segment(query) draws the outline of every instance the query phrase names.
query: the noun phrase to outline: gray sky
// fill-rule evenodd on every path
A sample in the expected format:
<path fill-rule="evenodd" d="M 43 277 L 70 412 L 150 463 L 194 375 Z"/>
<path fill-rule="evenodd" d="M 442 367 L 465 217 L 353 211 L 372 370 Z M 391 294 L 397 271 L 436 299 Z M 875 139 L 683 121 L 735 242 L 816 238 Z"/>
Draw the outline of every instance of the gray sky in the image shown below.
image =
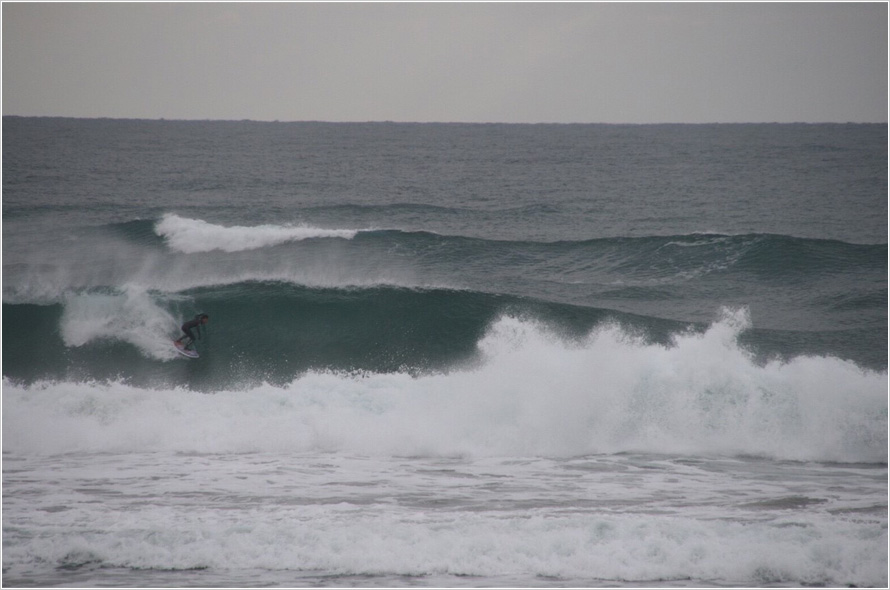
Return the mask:
<path fill-rule="evenodd" d="M 147 3 L 4 3 L 2 7 L 3 114 L 133 118 L 367 121 L 563 122 L 886 122 L 888 105 L 888 5 L 884 3 L 791 4 L 465 3 L 328 4 L 322 3 Z"/>

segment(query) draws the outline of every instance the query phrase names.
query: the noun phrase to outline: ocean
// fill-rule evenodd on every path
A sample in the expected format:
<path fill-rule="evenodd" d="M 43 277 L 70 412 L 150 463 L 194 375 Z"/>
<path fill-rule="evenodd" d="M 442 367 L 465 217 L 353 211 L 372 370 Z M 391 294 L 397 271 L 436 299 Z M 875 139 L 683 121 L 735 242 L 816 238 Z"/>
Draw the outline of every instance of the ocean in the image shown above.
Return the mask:
<path fill-rule="evenodd" d="M 701 587 L 888 586 L 887 126 L 863 124 L 550 125 L 125 120 L 3 117 L 2 513 L 4 586 Z M 197 313 L 210 314 L 193 360 L 178 355 L 171 342 Z"/>

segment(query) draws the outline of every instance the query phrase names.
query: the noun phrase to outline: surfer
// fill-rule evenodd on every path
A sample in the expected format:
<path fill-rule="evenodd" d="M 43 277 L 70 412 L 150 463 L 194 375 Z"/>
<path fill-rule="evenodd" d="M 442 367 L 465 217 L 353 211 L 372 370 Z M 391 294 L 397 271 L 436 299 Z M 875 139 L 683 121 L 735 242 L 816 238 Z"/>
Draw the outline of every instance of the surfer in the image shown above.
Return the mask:
<path fill-rule="evenodd" d="M 191 346 L 196 339 L 192 329 L 197 331 L 198 340 L 201 336 L 201 326 L 206 324 L 209 320 L 209 315 L 205 313 L 202 313 L 195 316 L 195 319 L 188 321 L 181 326 L 181 330 L 184 332 L 184 336 L 173 342 L 177 344 L 182 344 L 183 339 L 188 338 L 188 342 L 185 344 L 185 348 Z"/>

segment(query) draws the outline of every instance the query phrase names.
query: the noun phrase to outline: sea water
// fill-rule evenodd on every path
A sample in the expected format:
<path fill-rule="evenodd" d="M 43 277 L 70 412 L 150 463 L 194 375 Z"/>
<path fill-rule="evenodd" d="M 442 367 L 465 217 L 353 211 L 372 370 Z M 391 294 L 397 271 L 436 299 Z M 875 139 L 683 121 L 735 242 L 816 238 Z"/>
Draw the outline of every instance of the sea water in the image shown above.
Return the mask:
<path fill-rule="evenodd" d="M 887 586 L 887 129 L 881 125 L 519 125 L 351 124 L 3 118 L 3 584 L 9 586 Z M 182 323 L 201 311 L 210 315 L 193 361 L 171 347 Z"/>

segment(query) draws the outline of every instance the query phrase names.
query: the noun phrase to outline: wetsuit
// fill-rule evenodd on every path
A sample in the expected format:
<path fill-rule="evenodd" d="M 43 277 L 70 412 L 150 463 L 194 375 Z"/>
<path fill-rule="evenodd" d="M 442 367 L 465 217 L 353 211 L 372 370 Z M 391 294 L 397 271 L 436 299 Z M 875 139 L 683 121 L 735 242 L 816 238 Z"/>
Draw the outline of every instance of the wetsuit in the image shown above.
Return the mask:
<path fill-rule="evenodd" d="M 200 328 L 202 319 L 197 318 L 184 323 L 181 327 L 181 329 L 189 339 L 188 345 L 196 339 L 191 329 L 197 329 L 197 333 L 200 338 L 201 332 Z"/>

